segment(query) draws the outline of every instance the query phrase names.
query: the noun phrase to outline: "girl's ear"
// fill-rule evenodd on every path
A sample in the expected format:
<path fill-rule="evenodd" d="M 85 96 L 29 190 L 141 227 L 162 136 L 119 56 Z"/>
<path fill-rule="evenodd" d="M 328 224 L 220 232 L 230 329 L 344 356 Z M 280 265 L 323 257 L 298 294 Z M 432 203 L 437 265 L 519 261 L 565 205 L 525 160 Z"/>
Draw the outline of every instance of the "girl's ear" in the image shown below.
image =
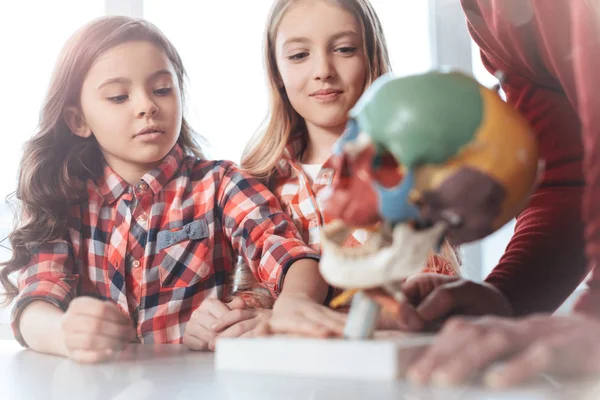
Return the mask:
<path fill-rule="evenodd" d="M 81 112 L 78 107 L 72 106 L 68 106 L 63 113 L 63 117 L 72 133 L 78 136 L 83 138 L 87 138 L 91 136 L 92 132 L 90 128 L 86 123 L 84 118 Z"/>

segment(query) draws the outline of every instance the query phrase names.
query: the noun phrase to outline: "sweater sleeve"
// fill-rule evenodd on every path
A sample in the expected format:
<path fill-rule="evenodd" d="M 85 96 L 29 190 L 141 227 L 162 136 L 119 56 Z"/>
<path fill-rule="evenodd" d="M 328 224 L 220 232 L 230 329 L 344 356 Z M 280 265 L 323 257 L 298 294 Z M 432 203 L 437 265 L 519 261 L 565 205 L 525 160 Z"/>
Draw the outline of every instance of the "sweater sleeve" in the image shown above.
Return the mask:
<path fill-rule="evenodd" d="M 516 315 L 553 310 L 574 290 L 588 271 L 584 249 L 584 219 L 587 223 L 588 241 L 592 244 L 590 230 L 591 222 L 589 208 L 582 219 L 582 207 L 590 202 L 590 179 L 589 144 L 586 139 L 590 134 L 586 126 L 584 105 L 581 100 L 580 74 L 573 51 L 575 35 L 571 18 L 572 6 L 585 7 L 585 0 L 575 0 L 507 2 L 500 0 L 462 0 L 471 35 L 479 46 L 485 67 L 492 72 L 502 71 L 505 77 L 502 85 L 508 101 L 527 118 L 538 138 L 540 153 L 546 164 L 546 170 L 541 183 L 525 210 L 518 217 L 514 235 L 498 265 L 486 280 L 501 290 L 508 298 Z"/>
<path fill-rule="evenodd" d="M 507 74 L 504 87 L 508 100 L 528 119 L 538 138 L 541 156 L 545 163 L 545 172 L 538 188 L 532 196 L 528 205 L 518 216 L 514 234 L 498 265 L 486 279 L 504 293 L 512 305 L 515 315 L 523 315 L 536 312 L 552 312 L 565 300 L 586 275 L 587 271 L 583 242 L 583 223 L 581 211 L 584 188 L 582 164 L 582 146 L 579 138 L 580 124 L 572 106 L 564 95 L 531 83 L 518 74 Z"/>
<path fill-rule="evenodd" d="M 575 306 L 575 310 L 600 316 L 600 176 L 600 97 L 597 92 L 600 87 L 600 75 L 597 70 L 600 63 L 600 3 L 592 1 L 576 0 L 572 2 L 572 57 L 578 108 L 583 127 L 582 132 L 585 154 L 584 166 L 586 182 L 583 205 L 586 228 L 586 250 L 590 264 L 594 269 L 588 284 L 588 288 Z"/>

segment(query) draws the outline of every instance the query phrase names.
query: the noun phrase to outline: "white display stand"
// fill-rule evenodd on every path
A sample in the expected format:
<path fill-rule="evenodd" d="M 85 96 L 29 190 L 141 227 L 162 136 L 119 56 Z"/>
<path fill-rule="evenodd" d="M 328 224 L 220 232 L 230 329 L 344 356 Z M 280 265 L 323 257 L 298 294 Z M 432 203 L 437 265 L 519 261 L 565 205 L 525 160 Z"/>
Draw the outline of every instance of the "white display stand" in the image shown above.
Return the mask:
<path fill-rule="evenodd" d="M 238 371 L 257 373 L 328 377 L 374 380 L 394 380 L 402 376 L 410 362 L 432 343 L 434 335 L 414 334 L 382 331 L 375 333 L 375 338 L 370 340 L 318 339 L 286 336 L 240 339 L 218 339 L 216 343 L 215 366 L 217 370 Z"/>

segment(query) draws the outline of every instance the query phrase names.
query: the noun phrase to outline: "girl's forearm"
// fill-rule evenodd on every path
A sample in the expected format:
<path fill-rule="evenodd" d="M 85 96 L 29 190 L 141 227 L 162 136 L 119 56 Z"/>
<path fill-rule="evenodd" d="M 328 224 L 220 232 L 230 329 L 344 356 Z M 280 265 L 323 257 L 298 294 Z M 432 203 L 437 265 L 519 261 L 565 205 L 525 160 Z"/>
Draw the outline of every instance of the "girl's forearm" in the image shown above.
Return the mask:
<path fill-rule="evenodd" d="M 328 292 L 329 286 L 320 274 L 319 269 L 318 262 L 312 259 L 302 259 L 293 263 L 288 270 L 284 279 L 283 286 L 281 294 L 290 295 L 299 295 L 308 297 L 321 304 L 325 301 Z"/>

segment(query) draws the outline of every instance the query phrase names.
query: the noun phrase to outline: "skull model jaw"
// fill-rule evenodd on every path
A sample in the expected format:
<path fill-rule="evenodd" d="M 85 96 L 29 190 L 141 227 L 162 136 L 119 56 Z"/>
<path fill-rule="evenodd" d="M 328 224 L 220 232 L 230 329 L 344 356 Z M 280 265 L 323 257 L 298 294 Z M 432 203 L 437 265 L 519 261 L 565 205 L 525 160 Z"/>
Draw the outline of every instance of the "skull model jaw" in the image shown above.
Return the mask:
<path fill-rule="evenodd" d="M 388 225 L 381 225 L 379 229 L 372 233 L 363 246 L 356 248 L 346 248 L 342 247 L 344 241 L 351 232 L 353 228 L 338 220 L 327 225 L 323 230 L 321 238 L 323 254 L 320 263 L 320 271 L 326 281 L 336 287 L 344 289 L 367 289 L 386 286 L 394 282 L 400 281 L 421 271 L 424 267 L 431 252 L 436 250 L 443 238 L 447 225 L 441 221 L 429 228 L 417 230 L 407 223 L 397 224 L 393 228 Z"/>

